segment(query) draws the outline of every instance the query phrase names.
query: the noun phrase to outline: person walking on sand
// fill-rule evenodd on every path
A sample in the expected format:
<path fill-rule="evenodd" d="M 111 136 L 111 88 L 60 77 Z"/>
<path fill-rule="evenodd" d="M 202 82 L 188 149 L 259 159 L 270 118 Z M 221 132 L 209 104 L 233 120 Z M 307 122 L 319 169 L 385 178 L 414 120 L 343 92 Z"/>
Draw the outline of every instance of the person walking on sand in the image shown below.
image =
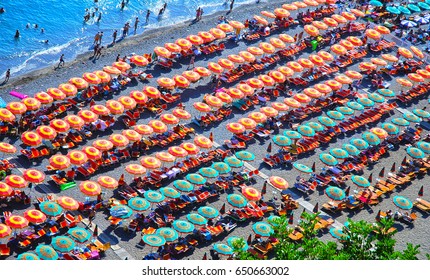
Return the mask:
<path fill-rule="evenodd" d="M 103 32 L 100 32 L 99 39 L 98 40 L 98 44 L 102 44 L 102 42 Z"/>
<path fill-rule="evenodd" d="M 92 222 L 95 218 L 96 213 L 95 209 L 92 209 L 89 214 L 88 219 L 89 221 L 88 226 L 90 227 L 92 226 Z"/>
<path fill-rule="evenodd" d="M 98 42 L 100 38 L 100 32 L 99 32 L 94 36 L 94 40 L 93 45 L 96 45 Z"/>
<path fill-rule="evenodd" d="M 188 65 L 187 70 L 191 68 L 190 67 L 193 67 L 190 69 L 194 69 L 195 67 L 195 55 L 193 55 L 190 60 L 189 66 Z"/>
<path fill-rule="evenodd" d="M 139 21 L 140 22 L 138 17 L 136 17 L 134 25 L 134 33 L 136 34 L 137 29 L 138 25 Z"/>
<path fill-rule="evenodd" d="M 149 17 L 151 13 L 151 12 L 148 8 L 146 15 L 146 23 L 147 25 L 149 21 Z"/>
<path fill-rule="evenodd" d="M 64 58 L 64 54 L 63 53 L 60 57 L 58 66 L 56 67 L 59 68 L 60 66 L 64 66 L 65 64 Z"/>
<path fill-rule="evenodd" d="M 4 84 L 8 82 L 10 77 L 10 70 L 9 68 L 6 72 L 5 77 L 5 79 L 3 83 L 4 83 Z"/>
<path fill-rule="evenodd" d="M 114 30 L 113 34 L 112 35 L 113 38 L 112 45 L 114 45 L 116 41 L 117 35 L 117 30 Z"/>

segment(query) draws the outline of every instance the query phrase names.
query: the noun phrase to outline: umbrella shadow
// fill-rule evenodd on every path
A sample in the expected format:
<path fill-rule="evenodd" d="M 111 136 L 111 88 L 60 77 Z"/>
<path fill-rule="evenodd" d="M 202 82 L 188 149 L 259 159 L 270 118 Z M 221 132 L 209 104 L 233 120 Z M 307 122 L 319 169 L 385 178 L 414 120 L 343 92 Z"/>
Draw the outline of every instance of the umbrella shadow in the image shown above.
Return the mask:
<path fill-rule="evenodd" d="M 119 243 L 119 241 L 117 237 L 113 234 L 115 230 L 115 229 L 110 226 L 103 230 L 103 232 L 97 237 L 103 242 L 108 242 L 112 245 L 115 245 Z"/>

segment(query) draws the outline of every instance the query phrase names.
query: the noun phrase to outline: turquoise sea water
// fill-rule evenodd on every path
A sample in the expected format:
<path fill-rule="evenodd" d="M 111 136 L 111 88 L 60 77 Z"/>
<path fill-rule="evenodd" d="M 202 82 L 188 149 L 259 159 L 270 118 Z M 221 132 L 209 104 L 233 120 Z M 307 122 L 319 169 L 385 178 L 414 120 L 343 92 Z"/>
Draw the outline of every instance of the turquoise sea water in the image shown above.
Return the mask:
<path fill-rule="evenodd" d="M 64 52 L 66 60 L 71 60 L 79 54 L 91 49 L 94 36 L 99 30 L 104 32 L 102 45 L 110 44 L 114 28 L 118 30 L 118 39 L 121 35 L 121 30 L 125 23 L 129 22 L 132 27 L 129 34 L 133 35 L 134 19 L 139 16 L 140 23 L 137 30 L 137 35 L 148 29 L 173 24 L 194 18 L 196 9 L 202 6 L 205 15 L 222 10 L 227 10 L 229 4 L 224 0 L 168 0 L 164 1 L 154 0 L 129 0 L 124 9 L 121 11 L 121 0 L 100 0 L 96 3 L 92 0 L 71 0 L 67 1 L 53 0 L 7 0 L 0 2 L 0 7 L 4 8 L 5 12 L 0 14 L 0 77 L 4 76 L 5 71 L 10 67 L 13 77 L 22 74 L 51 65 L 58 62 L 59 56 Z M 83 22 L 86 9 L 95 14 L 89 21 Z M 166 1 L 168 10 L 159 18 L 158 12 Z M 235 0 L 235 6 L 250 2 L 255 2 L 255 0 Z M 151 10 L 149 23 L 145 25 L 145 18 L 147 9 Z M 20 32 L 20 37 L 14 40 L 14 36 L 17 28 Z M 101 11 L 101 22 L 95 22 Z M 43 27 L 44 33 L 40 32 Z"/>

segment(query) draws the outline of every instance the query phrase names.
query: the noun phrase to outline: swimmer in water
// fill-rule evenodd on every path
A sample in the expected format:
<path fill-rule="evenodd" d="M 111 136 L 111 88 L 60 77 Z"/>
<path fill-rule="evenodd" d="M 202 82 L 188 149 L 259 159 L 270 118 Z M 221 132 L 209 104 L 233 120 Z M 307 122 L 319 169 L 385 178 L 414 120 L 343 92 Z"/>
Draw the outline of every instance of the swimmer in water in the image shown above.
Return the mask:
<path fill-rule="evenodd" d="M 44 33 L 45 32 L 44 28 L 41 28 L 41 33 Z"/>
<path fill-rule="evenodd" d="M 35 24 L 34 27 L 36 30 L 38 28 L 38 24 Z"/>
<path fill-rule="evenodd" d="M 125 2 L 126 1 L 122 0 L 121 5 L 121 10 L 123 10 L 125 6 Z"/>
<path fill-rule="evenodd" d="M 0 9 L 0 13 L 4 13 L 5 11 L 5 10 L 2 6 Z"/>
<path fill-rule="evenodd" d="M 100 12 L 98 17 L 96 21 L 99 22 L 100 22 L 100 21 L 102 17 L 102 13 Z"/>
<path fill-rule="evenodd" d="M 16 32 L 14 38 L 19 38 L 20 37 L 20 33 L 19 30 L 16 30 Z"/>
<path fill-rule="evenodd" d="M 26 28 L 30 28 L 30 23 L 27 23 L 26 26 Z"/>

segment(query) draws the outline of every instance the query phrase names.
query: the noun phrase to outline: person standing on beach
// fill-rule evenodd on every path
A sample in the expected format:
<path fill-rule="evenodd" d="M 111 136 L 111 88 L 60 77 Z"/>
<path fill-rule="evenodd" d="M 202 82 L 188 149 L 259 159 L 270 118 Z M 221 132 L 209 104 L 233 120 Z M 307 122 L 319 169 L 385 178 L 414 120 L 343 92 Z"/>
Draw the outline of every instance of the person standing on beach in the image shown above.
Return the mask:
<path fill-rule="evenodd" d="M 120 59 L 120 54 L 118 54 L 115 61 L 118 62 Z"/>
<path fill-rule="evenodd" d="M 151 13 L 151 12 L 148 8 L 146 15 L 146 23 L 147 25 L 149 21 L 149 17 Z"/>
<path fill-rule="evenodd" d="M 65 64 L 64 58 L 64 54 L 63 53 L 60 57 L 58 66 L 56 67 L 59 68 L 60 66 L 64 66 Z"/>
<path fill-rule="evenodd" d="M 101 32 L 99 36 L 98 42 L 101 46 L 102 42 L 103 32 Z"/>
<path fill-rule="evenodd" d="M 112 45 L 114 45 L 116 41 L 117 35 L 117 30 L 114 30 L 112 37 L 113 37 Z"/>
<path fill-rule="evenodd" d="M 193 67 L 190 69 L 194 69 L 195 67 L 194 63 L 195 65 L 195 55 L 193 55 L 190 60 L 189 66 L 188 65 L 187 70 L 191 68 L 190 67 Z"/>
<path fill-rule="evenodd" d="M 134 25 L 134 33 L 136 34 L 137 29 L 138 25 L 139 21 L 140 22 L 138 17 L 136 17 Z"/>
<path fill-rule="evenodd" d="M 93 52 L 94 50 L 93 55 L 94 59 L 96 55 L 99 48 L 99 44 L 95 44 L 97 45 L 94 45 Z"/>
<path fill-rule="evenodd" d="M 10 70 L 9 68 L 6 72 L 5 77 L 5 79 L 3 83 L 4 83 L 4 84 L 8 82 L 10 77 Z"/>
<path fill-rule="evenodd" d="M 100 36 L 100 32 L 99 32 L 94 36 L 94 40 L 93 45 L 96 45 L 98 43 Z"/>

